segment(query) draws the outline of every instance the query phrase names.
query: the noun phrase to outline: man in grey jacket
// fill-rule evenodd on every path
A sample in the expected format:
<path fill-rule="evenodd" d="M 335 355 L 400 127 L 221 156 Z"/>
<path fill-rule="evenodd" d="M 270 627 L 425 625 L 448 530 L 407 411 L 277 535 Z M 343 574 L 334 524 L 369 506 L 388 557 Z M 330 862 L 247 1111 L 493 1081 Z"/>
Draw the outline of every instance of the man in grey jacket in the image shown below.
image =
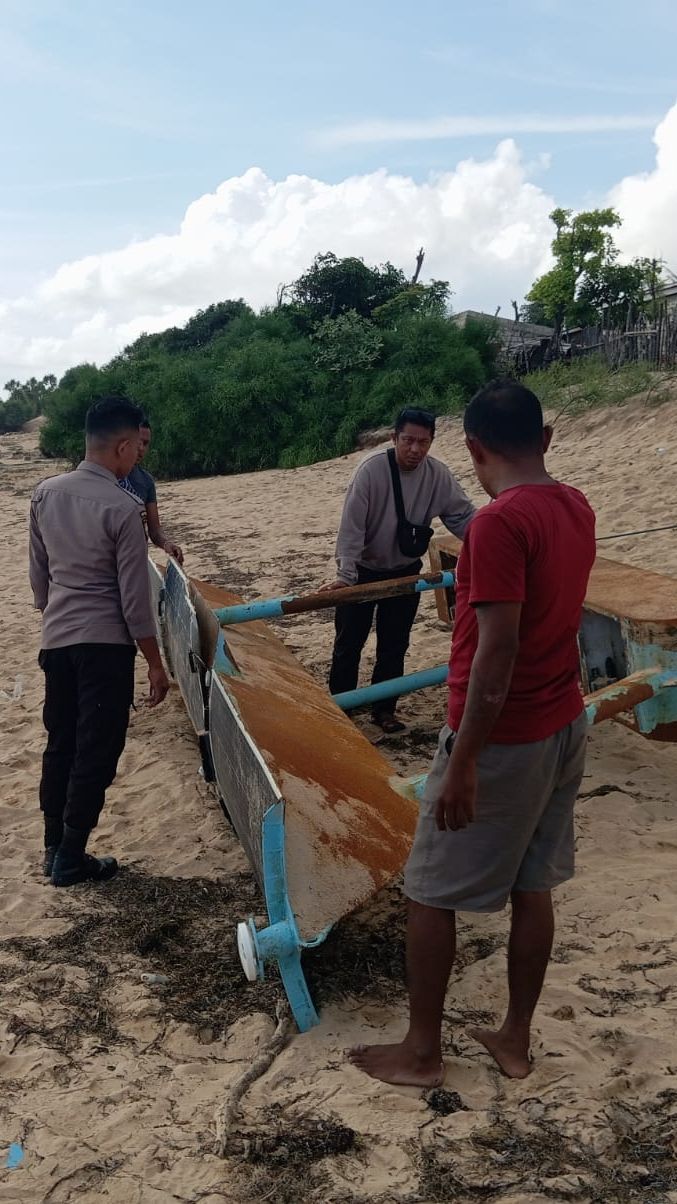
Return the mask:
<path fill-rule="evenodd" d="M 45 480 L 35 489 L 30 512 L 30 578 L 36 608 L 42 612 L 42 636 L 39 663 L 45 674 L 44 721 L 48 737 L 43 759 L 39 801 L 44 818 L 45 850 L 44 871 L 54 886 L 69 886 L 86 880 L 103 881 L 115 875 L 117 863 L 113 857 L 95 858 L 85 852 L 91 830 L 95 828 L 124 746 L 133 694 L 136 645 L 147 661 L 151 707 L 163 701 L 169 687 L 157 642 L 148 581 L 146 542 L 138 505 L 120 489 L 118 483 L 137 462 L 141 410 L 126 398 L 111 396 L 99 399 L 86 413 L 86 455 L 75 471 Z"/>
<path fill-rule="evenodd" d="M 337 579 L 325 588 L 330 589 L 420 573 L 422 561 L 406 555 L 399 546 L 398 518 L 387 448 L 380 448 L 362 461 L 349 482 L 336 545 Z M 430 412 L 414 407 L 402 410 L 396 420 L 393 443 L 406 517 L 409 523 L 426 526 L 437 516 L 452 533 L 462 538 L 476 509 L 446 465 L 429 455 L 435 433 L 435 418 Z M 336 607 L 336 634 L 329 683 L 332 695 L 356 688 L 361 654 L 376 612 L 377 656 L 372 677 L 373 683 L 400 677 L 420 597 L 419 593 L 368 603 L 350 603 Z M 403 730 L 404 726 L 395 716 L 396 699 L 379 702 L 372 710 L 373 721 L 387 733 Z"/>

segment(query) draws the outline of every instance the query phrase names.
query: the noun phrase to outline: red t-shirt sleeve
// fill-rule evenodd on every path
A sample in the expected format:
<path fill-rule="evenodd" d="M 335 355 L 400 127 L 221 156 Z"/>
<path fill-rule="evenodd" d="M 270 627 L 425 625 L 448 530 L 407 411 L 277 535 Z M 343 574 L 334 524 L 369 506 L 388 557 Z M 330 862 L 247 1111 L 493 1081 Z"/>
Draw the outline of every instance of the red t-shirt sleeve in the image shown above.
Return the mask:
<path fill-rule="evenodd" d="M 526 547 L 522 533 L 509 524 L 500 512 L 493 513 L 490 506 L 475 515 L 465 540 L 470 556 L 470 585 L 468 601 L 470 605 L 495 602 L 524 602 L 526 595 Z"/>

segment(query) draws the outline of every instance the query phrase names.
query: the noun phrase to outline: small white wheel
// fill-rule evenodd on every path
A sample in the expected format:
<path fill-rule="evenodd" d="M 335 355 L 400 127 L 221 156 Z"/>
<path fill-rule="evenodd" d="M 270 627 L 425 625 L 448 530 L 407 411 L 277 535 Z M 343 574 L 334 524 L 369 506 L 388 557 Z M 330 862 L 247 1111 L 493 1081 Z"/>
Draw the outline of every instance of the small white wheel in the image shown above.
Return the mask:
<path fill-rule="evenodd" d="M 240 922 L 237 926 L 237 937 L 238 951 L 244 974 L 249 982 L 255 982 L 259 978 L 258 967 L 258 959 L 253 936 L 249 922 Z"/>

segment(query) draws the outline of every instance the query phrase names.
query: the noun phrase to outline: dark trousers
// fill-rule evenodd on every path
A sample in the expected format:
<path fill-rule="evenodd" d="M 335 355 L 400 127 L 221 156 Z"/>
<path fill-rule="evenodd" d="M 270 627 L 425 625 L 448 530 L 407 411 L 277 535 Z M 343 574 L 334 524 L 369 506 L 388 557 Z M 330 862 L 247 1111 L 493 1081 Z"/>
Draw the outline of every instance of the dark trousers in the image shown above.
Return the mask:
<path fill-rule="evenodd" d="M 410 635 L 420 600 L 418 593 L 367 603 L 350 603 L 336 607 L 335 618 L 336 635 L 329 681 L 330 694 L 335 694 L 354 689 L 357 685 L 361 654 L 370 631 L 375 611 L 377 644 L 372 684 L 402 676 L 405 656 L 409 645 Z M 418 574 L 423 562 L 418 561 L 400 569 L 377 573 L 358 566 L 358 584 Z M 371 708 L 374 715 L 394 714 L 397 699 L 380 701 Z"/>
<path fill-rule="evenodd" d="M 105 792 L 114 779 L 119 758 L 124 747 L 134 689 L 135 646 L 115 644 L 82 644 L 40 651 L 39 663 L 45 674 L 45 699 L 43 717 L 48 738 L 43 760 L 40 790 L 40 806 L 46 817 L 63 820 L 71 828 L 90 830 L 95 827 L 104 804 Z"/>

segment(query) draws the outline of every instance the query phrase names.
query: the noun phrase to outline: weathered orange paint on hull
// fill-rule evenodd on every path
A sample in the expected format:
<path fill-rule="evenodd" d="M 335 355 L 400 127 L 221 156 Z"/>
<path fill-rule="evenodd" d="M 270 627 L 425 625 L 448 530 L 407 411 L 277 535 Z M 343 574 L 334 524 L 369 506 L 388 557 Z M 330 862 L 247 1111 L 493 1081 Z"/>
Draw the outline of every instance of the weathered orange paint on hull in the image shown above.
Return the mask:
<path fill-rule="evenodd" d="M 235 702 L 245 727 L 260 751 L 285 800 L 285 842 L 289 895 L 302 939 L 310 939 L 360 905 L 401 871 L 408 855 L 416 824 L 418 805 L 392 789 L 393 770 L 357 728 L 332 702 L 326 687 L 311 676 L 265 622 L 254 621 L 225 628 L 228 653 L 239 669 L 240 676 L 219 675 L 224 687 Z M 198 618 L 205 631 L 205 652 L 215 638 L 213 617 L 209 619 L 209 608 L 241 603 L 241 597 L 207 582 L 193 581 Z"/>

